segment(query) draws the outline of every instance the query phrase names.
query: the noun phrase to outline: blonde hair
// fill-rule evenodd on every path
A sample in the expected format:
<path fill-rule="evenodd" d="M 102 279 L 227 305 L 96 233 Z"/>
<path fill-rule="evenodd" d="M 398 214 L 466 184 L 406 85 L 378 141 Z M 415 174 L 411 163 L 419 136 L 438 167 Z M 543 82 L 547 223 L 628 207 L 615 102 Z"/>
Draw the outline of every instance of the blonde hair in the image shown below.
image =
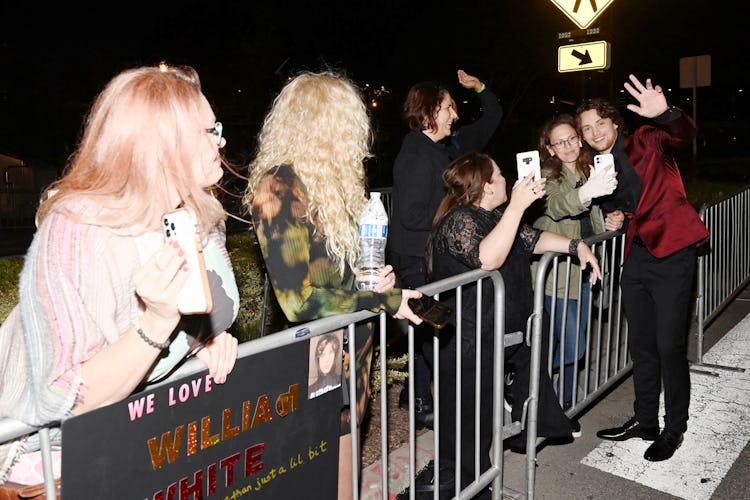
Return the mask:
<path fill-rule="evenodd" d="M 329 71 L 319 73 L 303 72 L 286 84 L 274 101 L 264 121 L 259 137 L 257 154 L 250 166 L 250 178 L 243 202 L 248 212 L 260 182 L 269 169 L 284 164 L 291 166 L 307 189 L 308 201 L 305 215 L 324 239 L 328 256 L 339 265 L 342 275 L 347 264 L 354 269 L 359 254 L 358 243 L 358 220 L 366 202 L 364 159 L 370 156 L 371 130 L 367 109 L 358 89 L 344 77 Z"/>
<path fill-rule="evenodd" d="M 205 127 L 200 112 L 204 100 L 198 75 L 193 68 L 161 66 L 129 69 L 114 77 L 97 97 L 86 119 L 84 131 L 77 150 L 71 157 L 64 175 L 46 190 L 55 194 L 41 203 L 37 215 L 39 224 L 53 210 L 64 210 L 81 222 L 100 225 L 131 233 L 157 228 L 163 213 L 175 209 L 170 204 L 170 192 L 177 192 L 184 205 L 194 210 L 204 233 L 226 216 L 221 204 L 210 191 L 200 186 L 201 179 L 196 179 L 192 167 L 196 149 L 195 127 Z M 88 199 L 94 208 L 79 213 L 75 208 L 75 200 Z"/>

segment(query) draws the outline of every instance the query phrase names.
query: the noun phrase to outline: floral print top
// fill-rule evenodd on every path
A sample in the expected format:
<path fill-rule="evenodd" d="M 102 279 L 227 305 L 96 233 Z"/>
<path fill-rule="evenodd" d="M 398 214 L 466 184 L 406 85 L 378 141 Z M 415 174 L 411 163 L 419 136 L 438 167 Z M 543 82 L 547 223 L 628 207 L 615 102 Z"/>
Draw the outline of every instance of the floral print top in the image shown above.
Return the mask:
<path fill-rule="evenodd" d="M 276 297 L 287 319 L 292 322 L 303 322 L 343 313 L 348 313 L 366 309 L 375 312 L 383 310 L 395 315 L 401 303 L 401 289 L 392 289 L 384 293 L 355 290 L 354 273 L 347 267 L 343 277 L 339 273 L 338 267 L 327 254 L 323 237 L 307 217 L 307 189 L 290 166 L 282 165 L 271 169 L 259 185 L 252 204 L 252 214 L 255 230 Z"/>
<path fill-rule="evenodd" d="M 307 190 L 291 166 L 281 165 L 270 169 L 260 183 L 254 195 L 251 210 L 256 234 L 277 301 L 289 322 L 305 322 L 333 315 L 364 310 L 378 312 L 384 310 L 393 316 L 401 305 L 401 290 L 393 288 L 384 293 L 356 290 L 353 270 L 347 267 L 342 278 L 337 264 L 327 255 L 324 238 L 307 217 Z M 373 348 L 372 322 L 356 328 L 356 353 L 358 414 L 361 419 L 369 392 L 369 377 Z M 347 407 L 348 352 L 344 348 L 343 393 Z M 348 432 L 348 412 L 343 412 L 342 432 Z"/>

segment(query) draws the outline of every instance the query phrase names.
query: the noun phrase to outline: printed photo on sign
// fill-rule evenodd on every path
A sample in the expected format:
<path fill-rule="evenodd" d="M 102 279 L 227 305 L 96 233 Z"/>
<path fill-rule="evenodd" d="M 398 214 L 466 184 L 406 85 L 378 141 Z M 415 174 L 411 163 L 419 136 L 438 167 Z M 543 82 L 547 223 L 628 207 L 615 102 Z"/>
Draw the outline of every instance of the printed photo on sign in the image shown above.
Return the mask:
<path fill-rule="evenodd" d="M 310 339 L 309 383 L 308 398 L 312 399 L 328 392 L 341 386 L 342 354 L 342 347 L 343 329 L 338 331 L 325 334 Z"/>

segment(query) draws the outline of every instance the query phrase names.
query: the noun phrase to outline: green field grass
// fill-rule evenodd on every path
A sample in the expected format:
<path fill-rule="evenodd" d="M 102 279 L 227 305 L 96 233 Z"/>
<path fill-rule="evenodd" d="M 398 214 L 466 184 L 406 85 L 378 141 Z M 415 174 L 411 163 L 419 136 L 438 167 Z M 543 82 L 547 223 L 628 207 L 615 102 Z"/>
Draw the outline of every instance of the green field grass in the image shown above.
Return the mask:
<path fill-rule="evenodd" d="M 747 183 L 733 182 L 721 182 L 697 181 L 693 182 L 685 183 L 685 188 L 688 200 L 698 211 L 705 204 L 722 199 L 747 186 Z"/>

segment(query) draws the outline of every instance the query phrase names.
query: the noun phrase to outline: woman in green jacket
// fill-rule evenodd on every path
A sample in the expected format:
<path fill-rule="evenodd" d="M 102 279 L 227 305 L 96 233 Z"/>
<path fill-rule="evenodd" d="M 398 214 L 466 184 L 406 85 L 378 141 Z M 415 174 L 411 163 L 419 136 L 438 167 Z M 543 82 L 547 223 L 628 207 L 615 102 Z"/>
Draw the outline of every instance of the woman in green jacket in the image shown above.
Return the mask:
<path fill-rule="evenodd" d="M 550 119 L 543 127 L 540 135 L 538 148 L 542 162 L 542 174 L 547 180 L 544 213 L 533 222 L 536 228 L 562 234 L 572 238 L 582 239 L 605 231 L 603 214 L 598 205 L 592 203 L 594 198 L 611 194 L 617 184 L 612 166 L 602 171 L 595 171 L 591 166 L 592 154 L 588 146 L 584 147 L 576 128 L 575 120 L 571 115 L 563 114 Z M 571 265 L 567 305 L 564 299 L 568 272 L 566 263 L 563 259 L 558 265 L 558 273 L 555 315 L 555 354 L 553 358 L 553 369 L 563 365 L 563 408 L 567 409 L 573 404 L 573 383 L 575 362 L 583 357 L 585 350 L 585 333 L 587 324 L 590 284 L 586 278 L 580 286 L 579 265 Z M 552 318 L 553 272 L 547 276 L 545 292 L 545 308 Z M 532 265 L 532 274 L 536 274 L 538 263 Z M 578 321 L 578 304 L 580 300 L 580 321 Z M 561 327 L 565 313 L 565 328 Z"/>

